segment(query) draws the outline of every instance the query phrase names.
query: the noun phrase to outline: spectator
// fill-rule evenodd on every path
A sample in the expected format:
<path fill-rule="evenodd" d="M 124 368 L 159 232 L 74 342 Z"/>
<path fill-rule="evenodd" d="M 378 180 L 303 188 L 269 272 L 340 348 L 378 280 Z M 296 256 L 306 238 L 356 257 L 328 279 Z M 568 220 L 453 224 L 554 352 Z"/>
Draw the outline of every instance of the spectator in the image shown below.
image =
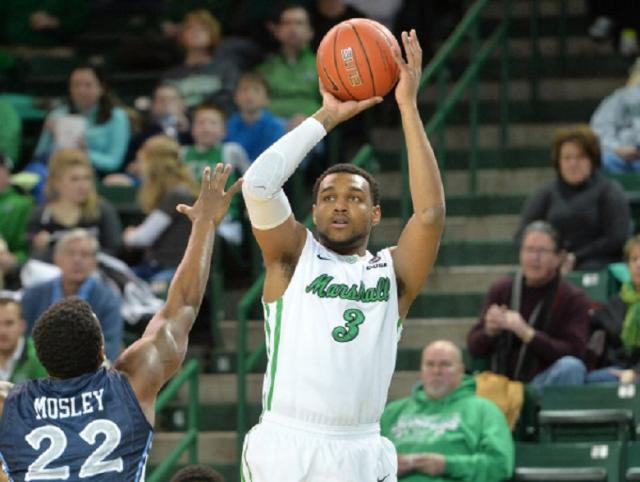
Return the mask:
<path fill-rule="evenodd" d="M 13 383 L 18 383 L 26 380 L 47 377 L 47 372 L 39 361 L 31 338 L 25 335 L 27 324 L 23 318 L 20 303 L 12 298 L 0 297 L 0 381 L 7 381 Z"/>
<path fill-rule="evenodd" d="M 4 249 L 0 247 L 0 280 L 4 280 L 8 287 L 17 288 L 16 283 L 9 283 L 8 278 L 18 279 L 17 272 L 20 264 L 26 261 L 29 248 L 27 236 L 27 224 L 33 205 L 32 199 L 21 194 L 10 184 L 12 165 L 11 159 L 4 155 L 0 154 L 0 213 L 0 239 L 4 241 Z"/>
<path fill-rule="evenodd" d="M 96 275 L 97 262 L 96 257 L 99 247 L 98 240 L 86 230 L 78 228 L 64 234 L 55 245 L 54 262 L 61 270 L 61 275 L 25 289 L 22 300 L 24 317 L 28 324 L 30 332 L 39 316 L 52 304 L 64 298 L 75 296 L 87 302 L 100 322 L 104 335 L 106 356 L 111 362 L 115 361 L 122 348 L 123 322 L 121 311 L 122 300 L 119 294 Z"/>
<path fill-rule="evenodd" d="M 201 465 L 192 465 L 185 467 L 180 470 L 172 477 L 171 482 L 225 482 L 224 477 L 219 472 L 208 466 L 200 464 Z"/>
<path fill-rule="evenodd" d="M 154 284 L 155 291 L 164 291 L 172 277 L 185 250 L 191 227 L 189 219 L 177 212 L 175 207 L 179 204 L 191 205 L 196 199 L 198 187 L 187 166 L 179 160 L 180 146 L 176 141 L 166 136 L 153 136 L 143 144 L 138 156 L 141 161 L 142 184 L 139 193 L 139 201 L 143 210 L 147 215 L 139 226 L 126 228 L 124 235 L 124 244 L 130 248 L 139 248 L 144 250 L 143 263 L 133 268 L 137 275 Z"/>
<path fill-rule="evenodd" d="M 213 167 L 219 163 L 231 164 L 234 169 L 228 180 L 229 186 L 248 169 L 250 163 L 245 150 L 238 144 L 234 142 L 223 142 L 226 133 L 225 126 L 224 113 L 216 106 L 209 104 L 202 104 L 195 109 L 193 116 L 192 134 L 195 143 L 183 149 L 182 158 L 191 168 L 193 177 L 199 180 L 205 166 Z M 232 201 L 223 222 L 218 228 L 218 233 L 228 242 L 234 245 L 239 245 L 242 241 L 242 228 L 240 220 L 240 198 L 236 197 Z"/>
<path fill-rule="evenodd" d="M 341 22 L 352 18 L 365 17 L 364 13 L 348 3 L 344 0 L 315 0 L 315 1 L 310 11 L 311 23 L 314 33 L 312 46 L 314 51 L 316 51 L 320 42 L 326 33 L 335 25 Z"/>
<path fill-rule="evenodd" d="M 32 212 L 28 227 L 28 233 L 31 240 L 31 257 L 47 262 L 51 261 L 54 244 L 69 230 L 80 227 L 89 230 L 96 238 L 105 252 L 114 255 L 122 243 L 122 229 L 118 215 L 113 206 L 105 200 L 98 197 L 92 167 L 85 152 L 79 149 L 65 148 L 57 151 L 51 158 L 49 164 L 49 174 L 45 187 L 48 202 L 44 205 L 39 206 Z"/>
<path fill-rule="evenodd" d="M 529 197 L 523 210 L 521 225 L 517 238 L 527 224 L 537 220 L 547 221 L 557 230 L 565 241 L 568 254 L 563 264 L 562 271 L 599 269 L 611 262 L 619 261 L 622 256 L 622 248 L 630 230 L 630 213 L 625 194 L 617 183 L 602 176 L 599 171 L 600 163 L 600 150 L 597 137 L 586 124 L 557 129 L 552 146 L 552 161 L 557 174 L 555 179 L 543 185 Z"/>
<path fill-rule="evenodd" d="M 450 342 L 441 340 L 432 343 L 425 347 L 422 353 L 421 370 L 421 384 L 414 388 L 411 396 L 392 402 L 386 407 L 381 419 L 381 433 L 393 442 L 398 453 L 398 480 L 415 481 L 435 481 L 472 480 L 496 482 L 509 479 L 513 471 L 514 461 L 514 448 L 511 433 L 504 415 L 494 403 L 475 394 L 476 385 L 472 376 L 464 375 L 464 367 L 460 350 Z"/>
<path fill-rule="evenodd" d="M 215 56 L 215 51 L 221 39 L 221 30 L 219 22 L 207 10 L 195 10 L 186 15 L 183 22 L 181 36 L 181 42 L 185 50 L 185 59 L 182 65 L 173 68 L 163 74 L 163 80 L 176 85 L 188 107 L 192 108 L 205 101 L 214 102 L 229 113 L 233 108 L 233 94 L 239 74 L 239 69 L 233 62 Z"/>
<path fill-rule="evenodd" d="M 20 153 L 22 126 L 22 121 L 14 106 L 7 99 L 0 99 L 0 125 L 3 127 L 0 130 L 0 153 L 7 156 L 12 159 L 18 161 Z"/>
<path fill-rule="evenodd" d="M 589 326 L 588 312 L 590 303 L 584 293 L 561 278 L 560 269 L 564 253 L 559 235 L 551 225 L 542 221 L 535 221 L 524 228 L 520 252 L 520 268 L 514 276 L 499 280 L 492 285 L 486 297 L 479 319 L 468 335 L 467 343 L 470 354 L 475 357 L 491 357 L 491 369 L 512 379 L 530 383 L 538 389 L 546 385 L 574 385 L 583 383 L 586 369 L 582 361 L 586 346 Z"/>
<path fill-rule="evenodd" d="M 295 127 L 307 117 L 313 114 L 320 106 L 320 97 L 318 89 L 318 79 L 316 67 L 316 57 L 310 47 L 310 43 L 313 37 L 313 32 L 307 10 L 301 5 L 292 4 L 281 7 L 276 23 L 272 24 L 272 32 L 280 45 L 280 50 L 258 67 L 258 71 L 267 81 L 271 95 L 271 109 L 277 115 L 287 119 L 289 130 Z"/>
<path fill-rule="evenodd" d="M 604 40 L 609 38 L 617 44 L 620 54 L 626 56 L 637 55 L 639 50 L 638 43 L 638 36 L 640 12 L 639 7 L 637 2 L 612 2 L 605 0 L 588 0 L 588 6 L 589 16 L 593 19 L 593 23 L 589 27 L 588 32 L 591 37 L 596 40 Z"/>
<path fill-rule="evenodd" d="M 624 249 L 625 256 L 630 273 L 631 279 L 623 284 L 619 293 L 592 314 L 592 328 L 598 330 L 604 330 L 606 337 L 604 356 L 600 364 L 601 368 L 591 371 L 586 378 L 587 383 L 611 382 L 630 383 L 635 383 L 640 372 L 640 234 L 628 239 Z"/>
<path fill-rule="evenodd" d="M 640 172 L 640 58 L 633 66 L 626 86 L 615 91 L 601 102 L 592 116 L 590 125 L 600 138 L 602 153 L 602 161 L 606 170 L 613 173 Z"/>
<path fill-rule="evenodd" d="M 74 115 L 74 121 L 84 119 L 84 128 L 80 122 L 74 122 L 73 136 L 66 135 L 64 141 L 67 147 L 86 148 L 91 162 L 100 177 L 119 170 L 123 162 L 130 136 L 130 122 L 125 110 L 116 106 L 106 84 L 102 71 L 93 66 L 85 65 L 74 69 L 70 75 L 69 84 L 70 97 L 67 103 L 55 109 L 49 114 L 35 151 L 36 162 L 44 164 L 46 159 L 59 147 L 61 138 L 54 138 L 54 131 L 59 130 L 64 124 L 69 122 L 70 115 Z M 34 167 L 42 173 L 42 168 Z"/>
<path fill-rule="evenodd" d="M 282 136 L 286 131 L 285 123 L 266 108 L 270 101 L 267 83 L 261 75 L 254 72 L 247 72 L 241 76 L 234 96 L 238 111 L 227 120 L 226 127 L 227 135 L 225 140 L 240 144 L 246 152 L 250 162 L 254 161 L 262 152 Z"/>
<path fill-rule="evenodd" d="M 3 0 L 0 4 L 0 34 L 4 44 L 40 46 L 55 46 L 68 41 L 73 34 L 80 32 L 86 23 L 88 1 L 84 0 L 49 0 L 45 1 L 37 0 Z"/>
<path fill-rule="evenodd" d="M 378 21 L 386 26 L 390 29 L 393 29 L 397 15 L 402 8 L 405 0 L 349 0 L 349 4 L 363 12 L 367 17 Z"/>

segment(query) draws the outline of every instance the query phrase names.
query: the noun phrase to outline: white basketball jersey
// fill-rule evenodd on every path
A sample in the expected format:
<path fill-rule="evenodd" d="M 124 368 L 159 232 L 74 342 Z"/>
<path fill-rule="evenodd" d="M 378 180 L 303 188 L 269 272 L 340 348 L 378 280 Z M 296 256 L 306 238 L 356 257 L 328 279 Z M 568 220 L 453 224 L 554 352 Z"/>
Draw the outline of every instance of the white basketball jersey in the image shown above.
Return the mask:
<path fill-rule="evenodd" d="M 268 362 L 263 388 L 263 412 L 270 412 L 306 422 L 327 425 L 356 425 L 378 422 L 386 402 L 388 390 L 395 365 L 397 345 L 401 330 L 395 273 L 389 248 L 382 250 L 375 256 L 368 252 L 363 256 L 342 256 L 324 247 L 307 230 L 307 239 L 293 276 L 283 296 L 274 302 L 264 304 Z"/>

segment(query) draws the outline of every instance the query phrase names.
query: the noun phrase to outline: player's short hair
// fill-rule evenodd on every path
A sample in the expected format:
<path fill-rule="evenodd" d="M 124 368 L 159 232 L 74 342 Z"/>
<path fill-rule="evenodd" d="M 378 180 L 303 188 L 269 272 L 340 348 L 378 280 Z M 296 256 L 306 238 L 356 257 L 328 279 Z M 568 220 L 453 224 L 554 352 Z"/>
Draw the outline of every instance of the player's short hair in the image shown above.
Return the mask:
<path fill-rule="evenodd" d="M 78 298 L 71 297 L 63 299 L 55 303 L 46 310 L 35 323 L 32 334 L 38 358 L 51 376 L 64 379 L 94 372 L 102 364 L 103 335 L 98 321 L 88 303 Z"/>
<path fill-rule="evenodd" d="M 521 241 L 521 245 L 524 241 L 524 240 L 529 233 L 535 232 L 539 232 L 543 233 L 547 235 L 551 238 L 554 243 L 555 247 L 555 251 L 558 252 L 564 249 L 564 241 L 562 237 L 558 231 L 549 223 L 545 221 L 541 220 L 537 220 L 532 222 L 525 226 L 522 236 Z"/>
<path fill-rule="evenodd" d="M 358 175 L 364 178 L 368 182 L 373 205 L 376 206 L 380 204 L 380 199 L 379 186 L 377 181 L 373 175 L 364 169 L 352 164 L 344 163 L 340 163 L 332 166 L 319 175 L 314 184 L 312 194 L 314 204 L 317 200 L 317 198 L 320 184 L 328 175 L 336 173 L 346 173 Z"/>
<path fill-rule="evenodd" d="M 170 482 L 225 482 L 224 477 L 217 471 L 206 465 L 199 464 L 185 467 L 177 472 L 173 477 Z"/>

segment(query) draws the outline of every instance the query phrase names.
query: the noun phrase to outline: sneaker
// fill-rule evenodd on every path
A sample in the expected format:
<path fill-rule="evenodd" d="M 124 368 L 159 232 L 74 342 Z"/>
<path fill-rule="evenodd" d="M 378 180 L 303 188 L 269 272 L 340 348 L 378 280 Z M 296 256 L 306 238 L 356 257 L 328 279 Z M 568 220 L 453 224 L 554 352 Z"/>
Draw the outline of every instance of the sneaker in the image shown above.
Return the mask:
<path fill-rule="evenodd" d="M 629 56 L 638 54 L 639 50 L 636 30 L 628 28 L 621 31 L 619 42 L 619 52 L 624 56 Z"/>
<path fill-rule="evenodd" d="M 613 25 L 613 21 L 611 18 L 604 16 L 598 16 L 589 28 L 588 33 L 591 37 L 595 39 L 600 40 L 604 39 L 608 37 L 611 31 Z"/>

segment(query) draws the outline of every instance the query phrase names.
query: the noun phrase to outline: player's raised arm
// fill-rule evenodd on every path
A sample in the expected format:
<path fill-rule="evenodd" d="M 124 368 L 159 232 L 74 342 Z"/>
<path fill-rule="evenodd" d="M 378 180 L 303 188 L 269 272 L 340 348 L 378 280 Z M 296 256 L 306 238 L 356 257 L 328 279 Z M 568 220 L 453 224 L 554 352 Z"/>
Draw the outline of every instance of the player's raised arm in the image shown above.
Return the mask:
<path fill-rule="evenodd" d="M 394 265 L 401 289 L 399 302 L 400 316 L 405 317 L 411 304 L 421 289 L 435 260 L 445 220 L 445 203 L 444 192 L 435 155 L 426 135 L 417 105 L 417 91 L 421 75 L 422 51 L 414 30 L 409 33 L 403 32 L 402 37 L 406 58 L 406 62 L 402 57 L 400 52 L 395 52 L 396 61 L 400 69 L 400 79 L 395 91 L 395 95 L 401 115 L 402 126 L 408 154 L 409 183 L 414 212 L 401 233 L 397 246 L 393 252 Z"/>
<path fill-rule="evenodd" d="M 256 239 L 261 249 L 267 270 L 267 277 L 265 285 L 265 300 L 274 299 L 280 296 L 286 287 L 286 279 L 283 283 L 277 269 L 284 261 L 295 264 L 304 244 L 305 236 L 305 228 L 295 220 L 288 200 L 282 187 L 308 153 L 335 126 L 364 110 L 380 102 L 382 98 L 376 97 L 361 101 L 340 102 L 320 86 L 324 104 L 317 112 L 281 138 L 258 157 L 244 175 L 243 194 Z"/>
<path fill-rule="evenodd" d="M 166 303 L 149 323 L 142 337 L 127 349 L 116 362 L 115 368 L 126 374 L 148 418 L 152 421 L 155 397 L 162 386 L 180 367 L 186 352 L 189 333 L 200 307 L 209 275 L 216 227 L 220 224 L 229 206 L 231 198 L 240 188 L 240 179 L 225 193 L 224 187 L 232 168 L 218 164 L 212 174 L 210 168 L 205 168 L 200 193 L 193 206 L 180 205 L 176 208 L 191 219 L 192 227 L 186 251 L 169 288 Z"/>

